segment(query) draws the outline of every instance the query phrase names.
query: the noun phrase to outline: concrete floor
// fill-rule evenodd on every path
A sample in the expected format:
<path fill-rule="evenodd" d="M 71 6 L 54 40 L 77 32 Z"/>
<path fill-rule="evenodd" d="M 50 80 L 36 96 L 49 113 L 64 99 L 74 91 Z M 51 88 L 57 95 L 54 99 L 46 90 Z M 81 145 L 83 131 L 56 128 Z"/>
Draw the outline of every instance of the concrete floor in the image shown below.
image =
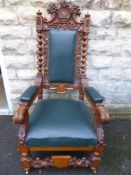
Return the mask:
<path fill-rule="evenodd" d="M 113 120 L 110 124 L 105 126 L 105 138 L 106 148 L 102 158 L 102 164 L 98 171 L 97 171 L 96 175 L 131 175 L 131 133 L 130 135 L 131 129 L 131 120 Z M 16 125 L 12 124 L 11 117 L 12 116 L 1 116 L 0 119 L 0 175 L 23 175 L 25 174 L 23 170 L 20 166 L 20 159 L 19 154 L 16 149 L 17 145 L 17 140 L 18 128 Z M 78 168 L 74 169 L 74 168 L 61 169 L 61 170 L 53 168 L 50 168 L 46 169 L 34 169 L 33 168 L 29 175 L 93 175 L 93 173 L 88 169 L 82 168 Z M 77 157 L 77 152 L 76 155 Z"/>
<path fill-rule="evenodd" d="M 3 83 L 2 75 L 0 73 L 0 109 L 4 109 L 8 108 L 6 97 Z"/>

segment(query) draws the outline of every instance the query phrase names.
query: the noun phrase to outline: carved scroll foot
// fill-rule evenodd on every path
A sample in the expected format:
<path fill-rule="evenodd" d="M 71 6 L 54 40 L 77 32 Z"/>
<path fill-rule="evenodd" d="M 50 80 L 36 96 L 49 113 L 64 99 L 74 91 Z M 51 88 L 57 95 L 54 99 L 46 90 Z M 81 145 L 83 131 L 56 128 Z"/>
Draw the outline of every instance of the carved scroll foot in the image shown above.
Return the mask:
<path fill-rule="evenodd" d="M 93 172 L 96 173 L 96 169 L 100 166 L 101 161 L 100 154 L 97 152 L 93 152 L 91 155 L 91 163 L 90 167 Z"/>

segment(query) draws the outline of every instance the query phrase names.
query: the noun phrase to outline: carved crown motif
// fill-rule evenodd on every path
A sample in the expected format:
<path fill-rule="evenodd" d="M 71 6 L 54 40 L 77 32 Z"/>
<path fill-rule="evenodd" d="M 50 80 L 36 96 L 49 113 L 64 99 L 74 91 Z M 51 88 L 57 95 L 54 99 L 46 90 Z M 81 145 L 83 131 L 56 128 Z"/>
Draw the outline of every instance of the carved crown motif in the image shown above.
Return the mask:
<path fill-rule="evenodd" d="M 53 3 L 50 4 L 47 10 L 49 14 L 53 15 L 55 15 L 53 14 L 58 15 L 59 18 L 62 19 L 68 19 L 72 16 L 70 15 L 80 16 L 81 12 L 80 14 L 80 10 L 79 6 L 75 5 L 74 5 L 71 3 L 64 1 L 61 2 L 57 4 Z"/>

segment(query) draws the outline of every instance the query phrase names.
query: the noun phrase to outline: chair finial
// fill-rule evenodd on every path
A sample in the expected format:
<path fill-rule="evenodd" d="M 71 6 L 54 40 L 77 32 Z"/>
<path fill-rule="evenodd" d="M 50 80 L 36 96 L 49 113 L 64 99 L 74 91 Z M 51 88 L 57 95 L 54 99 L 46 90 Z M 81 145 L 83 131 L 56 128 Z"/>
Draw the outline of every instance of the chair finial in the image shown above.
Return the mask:
<path fill-rule="evenodd" d="M 40 8 L 37 13 L 37 15 L 41 15 L 42 13 L 40 10 Z"/>

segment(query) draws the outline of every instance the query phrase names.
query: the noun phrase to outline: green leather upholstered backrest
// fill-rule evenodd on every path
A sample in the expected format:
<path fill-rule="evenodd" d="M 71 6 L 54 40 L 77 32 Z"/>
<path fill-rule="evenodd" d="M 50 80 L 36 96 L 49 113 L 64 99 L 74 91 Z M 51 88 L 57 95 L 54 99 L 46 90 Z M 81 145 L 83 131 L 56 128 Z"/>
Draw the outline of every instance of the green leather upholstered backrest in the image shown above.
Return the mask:
<path fill-rule="evenodd" d="M 59 82 L 68 83 L 72 83 L 74 82 L 75 74 L 75 61 L 76 43 L 76 37 L 77 33 L 76 31 L 64 30 L 50 30 L 49 33 L 49 82 Z"/>

